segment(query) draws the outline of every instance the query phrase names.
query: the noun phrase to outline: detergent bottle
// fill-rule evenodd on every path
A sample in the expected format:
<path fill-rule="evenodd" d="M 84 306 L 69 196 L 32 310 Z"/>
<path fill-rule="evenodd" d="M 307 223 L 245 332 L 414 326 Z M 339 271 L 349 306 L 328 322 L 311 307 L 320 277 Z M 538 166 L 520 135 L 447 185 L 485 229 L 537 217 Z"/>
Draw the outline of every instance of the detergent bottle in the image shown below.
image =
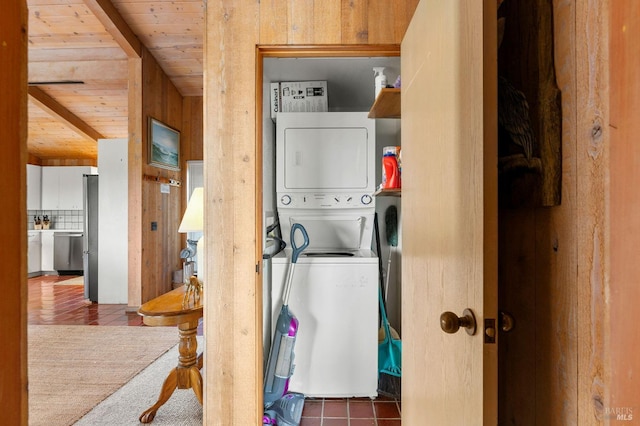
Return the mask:
<path fill-rule="evenodd" d="M 398 148 L 394 146 L 383 147 L 382 172 L 382 189 L 395 189 L 400 188 L 400 180 L 397 154 Z"/>

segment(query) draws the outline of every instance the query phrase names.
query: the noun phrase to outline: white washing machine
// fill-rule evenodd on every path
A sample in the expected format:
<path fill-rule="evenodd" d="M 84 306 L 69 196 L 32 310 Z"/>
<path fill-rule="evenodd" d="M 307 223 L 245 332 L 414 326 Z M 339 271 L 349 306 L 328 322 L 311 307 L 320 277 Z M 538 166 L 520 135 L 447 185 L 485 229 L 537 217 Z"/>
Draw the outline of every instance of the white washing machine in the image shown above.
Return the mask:
<path fill-rule="evenodd" d="M 294 351 L 294 371 L 288 389 L 313 397 L 376 397 L 378 370 L 378 259 L 371 250 L 375 201 L 372 195 L 375 190 L 375 122 L 368 118 L 366 112 L 284 113 L 278 114 L 276 133 L 276 201 L 282 237 L 289 248 L 290 228 L 295 222 L 303 225 L 309 237 L 309 247 L 303 251 L 296 264 L 289 300 L 289 309 L 298 319 L 299 325 Z M 291 249 L 287 248 L 271 259 L 271 308 L 272 328 L 276 322 L 282 303 L 282 292 L 291 258 Z"/>
<path fill-rule="evenodd" d="M 378 259 L 371 250 L 359 250 L 336 252 L 305 250 L 298 259 L 295 268 L 289 302 L 289 310 L 300 320 L 294 352 L 295 369 L 290 381 L 289 389 L 313 397 L 369 397 L 377 397 L 378 358 Z M 272 324 L 275 324 L 282 302 L 282 292 L 291 258 L 291 249 L 286 249 L 272 258 Z"/>

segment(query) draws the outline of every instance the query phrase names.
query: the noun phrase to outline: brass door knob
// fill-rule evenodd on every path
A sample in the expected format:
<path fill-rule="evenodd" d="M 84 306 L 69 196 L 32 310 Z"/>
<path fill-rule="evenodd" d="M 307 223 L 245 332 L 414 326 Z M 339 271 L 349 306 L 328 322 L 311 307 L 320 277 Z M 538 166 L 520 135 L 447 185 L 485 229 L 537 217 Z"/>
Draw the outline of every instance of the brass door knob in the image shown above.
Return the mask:
<path fill-rule="evenodd" d="M 466 329 L 467 334 L 474 335 L 477 327 L 475 316 L 470 309 L 465 309 L 462 317 L 458 317 L 455 313 L 448 311 L 441 314 L 440 319 L 440 325 L 443 331 L 450 334 L 456 333 L 461 327 Z"/>

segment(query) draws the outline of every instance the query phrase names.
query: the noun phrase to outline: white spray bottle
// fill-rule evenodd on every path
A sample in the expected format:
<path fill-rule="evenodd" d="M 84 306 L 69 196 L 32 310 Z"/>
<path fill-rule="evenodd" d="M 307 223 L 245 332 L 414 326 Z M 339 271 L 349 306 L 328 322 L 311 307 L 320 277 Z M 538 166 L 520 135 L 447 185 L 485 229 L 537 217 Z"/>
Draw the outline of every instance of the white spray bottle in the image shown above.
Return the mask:
<path fill-rule="evenodd" d="M 374 73 L 375 89 L 375 97 L 376 99 L 378 95 L 382 88 L 385 88 L 387 85 L 387 78 L 385 74 L 384 73 L 384 67 L 374 67 L 373 69 Z"/>

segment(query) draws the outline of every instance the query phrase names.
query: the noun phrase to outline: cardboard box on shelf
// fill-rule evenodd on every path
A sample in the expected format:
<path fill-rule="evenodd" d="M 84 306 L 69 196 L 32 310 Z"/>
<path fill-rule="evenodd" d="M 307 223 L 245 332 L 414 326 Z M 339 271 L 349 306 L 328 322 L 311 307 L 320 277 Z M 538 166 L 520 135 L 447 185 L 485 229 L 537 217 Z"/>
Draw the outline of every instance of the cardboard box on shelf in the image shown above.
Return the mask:
<path fill-rule="evenodd" d="M 280 83 L 276 82 L 272 82 L 270 85 L 270 96 L 271 102 L 270 115 L 272 120 L 275 121 L 280 108 Z"/>
<path fill-rule="evenodd" d="M 279 112 L 328 112 L 327 81 L 298 81 L 296 82 L 289 82 L 271 83 L 271 116 L 275 121 L 275 115 Z M 277 90 L 275 85 L 279 85 L 279 90 Z"/>

